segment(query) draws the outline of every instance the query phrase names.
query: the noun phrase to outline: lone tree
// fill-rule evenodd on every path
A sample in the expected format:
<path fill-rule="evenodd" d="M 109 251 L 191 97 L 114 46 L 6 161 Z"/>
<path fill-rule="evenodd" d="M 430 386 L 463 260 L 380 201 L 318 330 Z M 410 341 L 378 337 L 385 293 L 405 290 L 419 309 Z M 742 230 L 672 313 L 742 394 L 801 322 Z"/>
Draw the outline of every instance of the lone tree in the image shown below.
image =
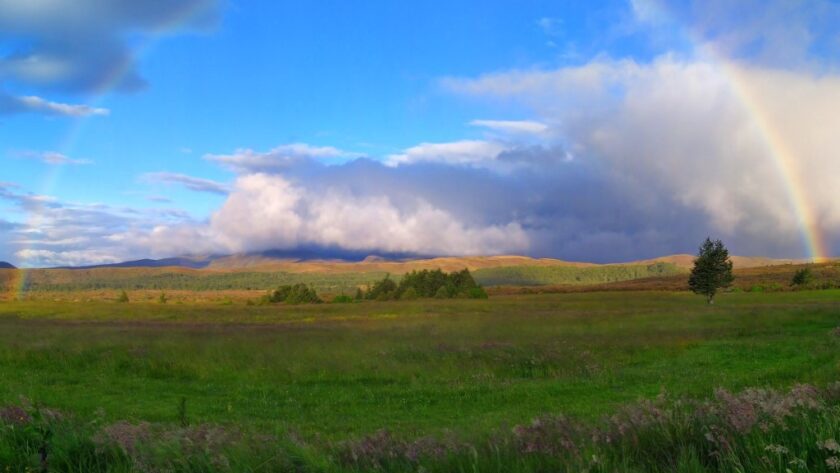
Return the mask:
<path fill-rule="evenodd" d="M 720 240 L 713 240 L 707 238 L 700 247 L 689 278 L 689 287 L 694 293 L 706 295 L 708 304 L 713 304 L 715 295 L 718 289 L 729 287 L 734 279 L 732 272 L 732 262 L 729 257 L 729 252 Z"/>

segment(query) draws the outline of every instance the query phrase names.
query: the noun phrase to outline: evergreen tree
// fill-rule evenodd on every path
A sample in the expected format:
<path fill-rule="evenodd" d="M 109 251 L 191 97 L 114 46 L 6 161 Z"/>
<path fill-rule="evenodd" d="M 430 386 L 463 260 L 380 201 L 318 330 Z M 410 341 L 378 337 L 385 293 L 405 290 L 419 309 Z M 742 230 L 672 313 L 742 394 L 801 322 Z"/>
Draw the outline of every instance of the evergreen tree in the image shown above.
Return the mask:
<path fill-rule="evenodd" d="M 732 262 L 729 257 L 729 252 L 720 240 L 713 240 L 707 238 L 700 247 L 689 278 L 689 287 L 694 293 L 705 295 L 709 304 L 713 304 L 715 295 L 718 289 L 731 286 L 734 279 L 732 272 Z"/>

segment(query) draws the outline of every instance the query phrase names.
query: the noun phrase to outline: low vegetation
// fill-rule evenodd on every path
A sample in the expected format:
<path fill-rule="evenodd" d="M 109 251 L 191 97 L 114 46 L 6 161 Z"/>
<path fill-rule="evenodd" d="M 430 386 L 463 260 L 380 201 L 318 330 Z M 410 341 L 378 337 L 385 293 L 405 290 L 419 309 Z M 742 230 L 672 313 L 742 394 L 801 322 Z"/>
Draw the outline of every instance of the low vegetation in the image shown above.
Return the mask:
<path fill-rule="evenodd" d="M 761 388 L 734 393 L 719 388 L 710 400 L 671 399 L 665 394 L 626 405 L 609 415 L 592 422 L 549 412 L 512 428 L 499 428 L 479 436 L 467 437 L 450 432 L 411 438 L 383 429 L 364 436 L 341 441 L 305 440 L 291 433 L 263 434 L 212 424 L 190 425 L 183 400 L 180 406 L 180 424 L 117 421 L 109 424 L 102 418 L 82 419 L 27 404 L 0 407 L 0 464 L 8 471 L 59 471 L 68 473 L 174 471 L 222 472 L 227 471 L 349 472 L 484 471 L 525 472 L 564 471 L 625 473 L 718 472 L 835 472 L 840 470 L 840 382 L 822 388 L 799 384 L 786 392 Z"/>
<path fill-rule="evenodd" d="M 317 285 L 301 281 L 275 285 L 262 304 L 245 305 L 222 292 L 222 303 L 185 303 L 175 292 L 157 289 L 146 294 L 117 288 L 98 301 L 61 303 L 32 300 L 0 302 L 0 472 L 291 471 L 297 472 L 446 471 L 642 473 L 647 472 L 840 472 L 840 291 L 828 288 L 840 279 L 840 264 L 760 268 L 739 272 L 733 287 L 717 293 L 714 307 L 687 293 L 687 275 L 658 266 L 661 276 L 605 283 L 636 291 L 505 296 L 498 288 L 491 303 L 469 299 L 487 296 L 479 279 L 468 272 L 417 271 L 321 292 Z M 564 284 L 556 290 L 594 290 L 605 286 Z M 673 289 L 675 283 L 682 292 L 649 292 L 640 289 Z M 357 304 L 369 299 L 395 302 Z M 528 290 L 553 290 L 543 285 Z"/>

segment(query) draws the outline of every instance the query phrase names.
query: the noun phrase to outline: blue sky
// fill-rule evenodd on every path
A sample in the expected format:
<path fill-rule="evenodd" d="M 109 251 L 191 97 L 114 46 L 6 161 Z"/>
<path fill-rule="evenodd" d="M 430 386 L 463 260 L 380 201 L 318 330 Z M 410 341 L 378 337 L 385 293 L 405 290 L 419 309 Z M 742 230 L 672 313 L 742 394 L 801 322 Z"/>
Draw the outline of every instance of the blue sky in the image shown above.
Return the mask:
<path fill-rule="evenodd" d="M 14 0 L 0 5 L 0 155 L 1 167 L 0 258 L 26 265 L 79 264 L 188 253 L 253 251 L 311 245 L 424 254 L 517 253 L 608 262 L 691 250 L 707 233 L 726 236 L 740 253 L 809 257 L 808 237 L 818 232 L 826 253 L 836 251 L 840 225 L 836 203 L 824 191 L 808 191 L 809 219 L 803 220 L 783 195 L 793 177 L 754 168 L 772 167 L 772 157 L 759 135 L 744 137 L 756 121 L 730 83 L 733 69 L 754 90 L 773 127 L 788 129 L 785 121 L 815 115 L 835 97 L 835 58 L 840 45 L 838 2 L 692 2 L 618 1 L 594 2 L 249 2 L 186 0 L 143 4 L 113 0 L 95 13 L 78 3 L 58 0 L 35 7 Z M 813 176 L 830 189 L 837 161 L 828 130 L 814 144 L 802 143 L 802 134 L 783 138 L 796 152 L 796 181 Z M 681 172 L 704 159 L 720 160 L 719 170 L 702 178 L 721 183 L 726 199 L 712 198 L 682 181 Z M 773 100 L 793 83 L 801 93 L 795 113 Z M 328 205 L 369 218 L 359 226 L 322 209 Z M 244 212 L 259 213 L 255 201 L 272 208 L 256 223 L 238 217 Z M 383 235 L 370 235 L 364 230 L 381 223 Z M 766 196 L 741 192 L 754 183 Z M 445 237 L 427 229 L 430 225 L 451 230 Z M 686 88 L 664 98 L 667 87 Z M 675 125 L 672 143 L 664 126 Z"/>

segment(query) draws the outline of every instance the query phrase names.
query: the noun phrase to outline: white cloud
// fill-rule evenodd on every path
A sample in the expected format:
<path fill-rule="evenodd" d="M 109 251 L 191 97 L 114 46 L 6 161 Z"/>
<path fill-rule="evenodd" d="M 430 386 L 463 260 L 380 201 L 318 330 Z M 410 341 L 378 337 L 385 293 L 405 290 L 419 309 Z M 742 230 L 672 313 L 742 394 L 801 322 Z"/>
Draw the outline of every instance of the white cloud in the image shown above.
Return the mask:
<path fill-rule="evenodd" d="M 506 148 L 502 143 L 480 140 L 462 140 L 457 142 L 439 143 L 423 143 L 409 148 L 400 153 L 388 156 L 386 163 L 391 166 L 395 166 L 425 162 L 430 162 L 459 165 L 484 163 L 495 160 Z"/>
<path fill-rule="evenodd" d="M 526 134 L 539 135 L 549 131 L 549 126 L 539 122 L 526 120 L 473 120 L 468 123 L 473 126 L 488 128 L 488 129 L 511 134 Z"/>
<path fill-rule="evenodd" d="M 359 197 L 342 191 L 323 189 L 307 189 L 294 185 L 281 176 L 255 174 L 239 177 L 226 203 L 211 218 L 208 231 L 220 245 L 230 251 L 247 251 L 297 247 L 306 245 L 335 246 L 347 249 L 430 254 L 477 254 L 525 251 L 528 246 L 528 238 L 521 226 L 514 222 L 500 226 L 494 225 L 478 227 L 467 226 L 448 212 L 419 199 L 409 205 L 399 206 L 385 195 Z"/>
<path fill-rule="evenodd" d="M 39 113 L 49 115 L 71 117 L 104 116 L 110 114 L 110 110 L 105 108 L 92 107 L 87 105 L 77 104 L 70 104 L 50 101 L 37 96 L 26 96 L 18 97 L 7 95 L 0 91 L 0 113 L 11 114 L 28 112 Z"/>

